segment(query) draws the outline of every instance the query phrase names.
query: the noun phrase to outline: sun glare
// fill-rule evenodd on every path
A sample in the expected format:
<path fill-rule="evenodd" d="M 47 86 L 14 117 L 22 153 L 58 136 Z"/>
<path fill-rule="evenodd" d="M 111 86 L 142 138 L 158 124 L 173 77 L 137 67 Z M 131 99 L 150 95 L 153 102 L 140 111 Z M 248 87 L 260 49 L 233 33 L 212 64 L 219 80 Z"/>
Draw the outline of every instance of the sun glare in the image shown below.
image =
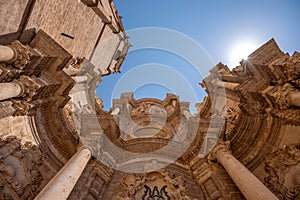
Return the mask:
<path fill-rule="evenodd" d="M 230 68 L 233 68 L 239 65 L 239 63 L 242 59 L 246 60 L 248 56 L 258 48 L 258 46 L 255 42 L 249 41 L 241 41 L 243 42 L 239 42 L 232 46 L 229 56 L 229 62 L 228 64 Z"/>

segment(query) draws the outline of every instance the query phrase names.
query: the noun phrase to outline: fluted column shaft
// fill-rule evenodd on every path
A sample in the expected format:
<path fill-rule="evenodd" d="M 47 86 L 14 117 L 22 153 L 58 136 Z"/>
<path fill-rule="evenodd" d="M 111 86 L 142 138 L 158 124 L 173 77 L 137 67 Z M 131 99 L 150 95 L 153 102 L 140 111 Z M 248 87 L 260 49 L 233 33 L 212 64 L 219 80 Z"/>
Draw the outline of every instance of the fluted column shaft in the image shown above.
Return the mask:
<path fill-rule="evenodd" d="M 77 152 L 54 177 L 43 189 L 36 197 L 35 200 L 66 200 L 70 194 L 75 185 L 91 157 L 91 151 L 87 149 L 82 149 Z"/>
<path fill-rule="evenodd" d="M 232 155 L 229 149 L 229 142 L 224 142 L 222 143 L 218 143 L 213 150 L 211 155 L 211 159 L 217 160 L 225 169 L 240 190 L 246 198 L 248 200 L 274 200 L 278 199 L 268 188 L 241 163 Z"/>

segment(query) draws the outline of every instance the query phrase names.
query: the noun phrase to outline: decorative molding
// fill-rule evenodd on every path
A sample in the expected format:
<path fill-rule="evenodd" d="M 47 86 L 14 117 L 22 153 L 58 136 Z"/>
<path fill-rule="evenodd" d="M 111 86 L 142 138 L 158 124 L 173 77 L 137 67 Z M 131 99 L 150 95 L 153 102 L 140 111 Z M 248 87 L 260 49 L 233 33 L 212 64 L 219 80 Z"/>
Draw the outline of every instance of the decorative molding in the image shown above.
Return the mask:
<path fill-rule="evenodd" d="M 166 170 L 162 170 L 158 172 L 152 172 L 145 174 L 135 175 L 137 174 L 129 174 L 124 176 L 120 184 L 120 192 L 112 199 L 117 200 L 129 200 L 138 198 L 141 196 L 142 199 L 148 199 L 152 197 L 161 198 L 163 197 L 167 199 L 172 199 L 191 200 L 187 193 L 187 187 L 186 182 L 181 175 L 170 175 Z"/>
<path fill-rule="evenodd" d="M 22 146 L 20 141 L 15 137 L 10 136 L 6 138 L 0 138 L 0 154 L 1 158 L 0 163 L 0 194 L 2 194 L 4 199 L 33 199 L 38 193 L 40 188 L 39 188 L 43 181 L 43 177 L 40 168 L 43 162 L 41 153 L 39 149 L 31 144 L 27 142 Z"/>
<path fill-rule="evenodd" d="M 265 170 L 268 175 L 264 180 L 266 185 L 281 199 L 286 199 L 287 196 L 297 196 L 299 193 L 299 185 L 296 185 L 292 187 L 292 188 L 288 190 L 285 185 L 285 182 L 286 174 L 291 171 L 293 167 L 299 165 L 300 161 L 300 143 L 295 143 L 297 144 L 292 144 L 280 149 L 268 155 L 265 159 Z"/>
<path fill-rule="evenodd" d="M 6 82 L 10 82 L 18 78 L 19 75 L 21 74 L 22 70 L 14 68 L 12 65 L 4 63 L 0 63 L 0 72 L 1 70 L 0 78 L 0 82 L 2 83 Z"/>
<path fill-rule="evenodd" d="M 21 76 L 18 80 L 17 82 L 22 85 L 23 89 L 22 97 L 28 101 L 31 101 L 33 96 L 37 94 L 37 90 L 41 87 L 34 79 L 27 76 Z"/>
<path fill-rule="evenodd" d="M 222 141 L 220 139 L 210 153 L 208 157 L 208 160 L 213 161 L 217 161 L 218 154 L 222 153 L 231 154 L 230 147 L 230 141 Z"/>
<path fill-rule="evenodd" d="M 283 62 L 284 70 L 284 74 L 286 75 L 287 79 L 287 81 L 291 83 L 296 87 L 299 89 L 300 89 L 300 54 L 299 52 L 295 52 L 287 61 Z"/>
<path fill-rule="evenodd" d="M 240 115 L 239 111 L 235 110 L 237 109 L 232 108 L 228 108 L 226 111 L 226 118 L 225 116 L 226 122 L 226 139 L 230 140 L 234 135 L 235 134 L 234 130 L 237 125 L 237 124 L 239 120 Z"/>
<path fill-rule="evenodd" d="M 289 96 L 291 92 L 296 91 L 294 87 L 291 84 L 287 83 L 286 83 L 275 92 L 271 95 L 275 97 L 275 103 L 278 105 L 279 109 L 284 110 L 290 108 L 291 106 L 289 102 Z"/>
<path fill-rule="evenodd" d="M 28 63 L 29 65 L 30 59 L 31 61 L 31 56 L 33 56 L 33 54 L 29 48 L 30 47 L 28 47 L 24 45 L 20 43 L 22 42 L 16 41 L 9 45 L 15 52 L 15 58 L 10 62 L 8 63 L 11 63 L 13 67 L 18 68 L 16 69 L 21 69 L 25 68 Z"/>
<path fill-rule="evenodd" d="M 34 106 L 26 101 L 22 100 L 11 99 L 13 108 L 16 110 L 13 114 L 13 116 L 23 116 L 28 114 L 30 109 Z"/>

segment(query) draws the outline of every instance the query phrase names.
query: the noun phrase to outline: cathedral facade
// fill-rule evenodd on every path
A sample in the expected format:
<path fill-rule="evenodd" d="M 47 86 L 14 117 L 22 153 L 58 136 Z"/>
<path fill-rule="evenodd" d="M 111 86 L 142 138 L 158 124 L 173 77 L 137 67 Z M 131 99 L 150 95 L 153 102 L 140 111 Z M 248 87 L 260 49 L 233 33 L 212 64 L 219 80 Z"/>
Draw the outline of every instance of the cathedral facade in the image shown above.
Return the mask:
<path fill-rule="evenodd" d="M 163 100 L 151 98 L 135 99 L 132 93 L 123 93 L 119 99 L 114 99 L 112 107 L 108 112 L 103 109 L 102 100 L 95 95 L 96 86 L 102 81 L 101 77 L 120 72 L 121 65 L 125 58 L 130 45 L 120 17 L 112 1 L 108 0 L 55 1 L 27 0 L 23 1 L 14 0 L 1 2 L 0 52 L 0 199 L 37 199 L 45 200 L 60 199 L 81 200 L 112 199 L 154 199 L 183 200 L 248 199 L 252 200 L 267 199 L 300 199 L 300 53 L 296 52 L 292 55 L 282 52 L 273 38 L 248 56 L 248 60 L 242 60 L 239 66 L 231 70 L 221 62 L 210 70 L 210 75 L 204 79 L 200 85 L 207 91 L 207 97 L 196 105 L 198 110 L 194 115 L 189 112 L 189 103 L 180 101 L 180 97 L 169 93 Z"/>

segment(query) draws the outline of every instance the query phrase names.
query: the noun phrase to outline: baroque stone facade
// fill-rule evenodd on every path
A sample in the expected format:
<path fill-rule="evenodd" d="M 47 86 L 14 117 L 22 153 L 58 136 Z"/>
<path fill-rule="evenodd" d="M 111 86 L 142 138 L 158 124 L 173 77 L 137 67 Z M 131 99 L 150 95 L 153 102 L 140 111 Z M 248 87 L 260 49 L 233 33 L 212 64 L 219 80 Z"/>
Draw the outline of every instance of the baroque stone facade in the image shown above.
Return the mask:
<path fill-rule="evenodd" d="M 201 85 L 207 91 L 207 97 L 197 105 L 199 111 L 193 115 L 188 111 L 189 103 L 180 101 L 180 97 L 169 93 L 164 100 L 150 98 L 134 99 L 133 93 L 124 93 L 119 99 L 115 99 L 110 111 L 103 110 L 102 100 L 97 97 L 94 92 L 102 77 L 119 71 L 130 45 L 122 24 L 121 18 L 110 0 L 54 1 L 37 1 L 29 0 L 21 2 L 17 1 L 5 2 L 1 5 L 0 50 L 0 185 L 0 199 L 53 199 L 53 194 L 58 199 L 176 199 L 180 200 L 241 199 L 299 199 L 300 149 L 300 53 L 296 52 L 292 55 L 282 52 L 273 38 L 263 45 L 232 70 L 220 62 L 210 70 L 210 75 L 204 79 Z M 15 3 L 15 10 L 8 12 L 11 3 Z M 85 21 L 84 26 L 79 30 L 80 21 Z M 61 12 L 67 8 L 71 11 L 64 14 Z M 72 14 L 72 10 L 80 11 L 76 15 Z"/>

